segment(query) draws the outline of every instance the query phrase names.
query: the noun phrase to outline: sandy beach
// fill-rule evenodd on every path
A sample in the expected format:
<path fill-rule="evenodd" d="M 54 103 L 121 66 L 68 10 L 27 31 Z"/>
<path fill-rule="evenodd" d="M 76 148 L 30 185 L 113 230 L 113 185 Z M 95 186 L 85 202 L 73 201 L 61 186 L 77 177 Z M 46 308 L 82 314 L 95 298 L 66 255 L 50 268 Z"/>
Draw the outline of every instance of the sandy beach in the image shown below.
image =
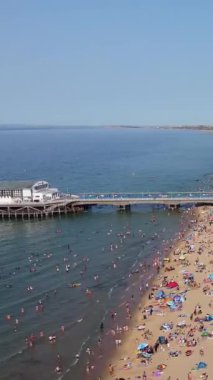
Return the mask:
<path fill-rule="evenodd" d="M 177 243 L 163 263 L 156 263 L 152 265 L 159 265 L 158 274 L 152 284 L 147 284 L 147 291 L 136 311 L 131 317 L 131 327 L 125 330 L 119 327 L 112 334 L 116 348 L 115 353 L 106 364 L 105 371 L 99 379 L 104 380 L 132 380 L 141 379 L 146 380 L 158 378 L 164 380 L 208 380 L 213 379 L 213 362 L 212 358 L 213 334 L 213 322 L 212 318 L 213 312 L 213 279 L 211 275 L 213 271 L 213 208 L 205 206 L 197 209 L 191 219 L 189 227 L 184 234 L 180 234 Z M 128 315 L 128 303 L 126 307 Z"/>

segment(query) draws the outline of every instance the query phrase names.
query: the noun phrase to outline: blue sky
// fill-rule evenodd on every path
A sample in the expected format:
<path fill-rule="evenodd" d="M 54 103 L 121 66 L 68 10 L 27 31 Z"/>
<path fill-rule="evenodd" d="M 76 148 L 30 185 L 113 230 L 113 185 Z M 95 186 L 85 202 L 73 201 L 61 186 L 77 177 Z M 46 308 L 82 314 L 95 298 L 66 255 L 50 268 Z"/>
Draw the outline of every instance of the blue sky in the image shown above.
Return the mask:
<path fill-rule="evenodd" d="M 0 123 L 11 123 L 69 125 L 99 125 L 120 124 L 143 125 L 186 124 L 213 124 L 213 2 L 209 0 L 0 0 Z"/>

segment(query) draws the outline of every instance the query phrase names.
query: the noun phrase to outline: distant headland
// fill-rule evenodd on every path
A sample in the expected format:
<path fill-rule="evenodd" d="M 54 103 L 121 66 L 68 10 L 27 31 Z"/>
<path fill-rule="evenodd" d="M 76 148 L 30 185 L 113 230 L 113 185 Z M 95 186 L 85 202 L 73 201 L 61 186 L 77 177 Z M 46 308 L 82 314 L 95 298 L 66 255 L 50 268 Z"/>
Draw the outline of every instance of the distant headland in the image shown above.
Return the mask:
<path fill-rule="evenodd" d="M 112 125 L 111 128 L 130 128 L 134 129 L 134 128 L 138 129 L 142 128 L 149 129 L 167 129 L 171 130 L 175 129 L 182 130 L 194 130 L 209 131 L 213 131 L 213 125 L 172 125 L 148 126 L 140 126 L 122 125 Z"/>

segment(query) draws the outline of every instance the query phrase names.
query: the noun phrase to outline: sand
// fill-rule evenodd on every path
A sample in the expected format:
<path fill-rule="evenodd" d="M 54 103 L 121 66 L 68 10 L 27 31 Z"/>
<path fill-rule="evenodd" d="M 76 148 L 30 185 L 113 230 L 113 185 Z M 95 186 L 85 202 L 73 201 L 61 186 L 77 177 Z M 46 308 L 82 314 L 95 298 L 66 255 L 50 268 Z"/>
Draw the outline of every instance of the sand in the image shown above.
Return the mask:
<path fill-rule="evenodd" d="M 213 315 L 213 281 L 208 280 L 208 276 L 213 272 L 213 221 L 213 208 L 205 206 L 197 210 L 193 221 L 184 236 L 180 236 L 179 242 L 170 254 L 170 262 L 165 261 L 153 284 L 151 285 L 132 319 L 131 327 L 128 332 L 121 334 L 117 332 L 113 339 L 122 341 L 106 364 L 105 370 L 100 379 L 105 380 L 125 379 L 132 380 L 141 379 L 184 380 L 213 379 L 213 334 L 211 338 L 213 330 L 213 322 L 203 322 L 203 329 L 211 333 L 206 337 L 201 336 L 202 322 L 195 321 L 196 317 L 204 318 L 207 313 Z M 171 311 L 164 301 L 155 299 L 158 290 L 162 290 L 167 294 L 171 292 L 178 295 L 185 293 L 185 299 L 180 310 Z M 153 354 L 150 361 L 141 357 L 137 359 L 137 348 L 139 343 L 145 342 L 153 347 L 160 335 L 168 339 L 168 344 L 163 344 L 158 347 L 158 351 Z M 179 285 L 179 289 L 175 288 L 171 290 L 162 285 L 163 279 L 167 275 L 167 281 L 176 281 Z M 184 270 L 194 274 L 194 282 L 186 284 L 183 274 Z M 173 323 L 173 328 L 169 331 L 160 330 L 162 323 Z M 208 367 L 201 369 L 196 369 L 196 363 L 205 362 Z M 197 344 L 192 347 L 187 347 L 188 342 L 194 340 Z M 158 364 L 165 364 L 165 369 L 157 371 Z M 154 297 L 150 299 L 150 294 L 153 286 L 159 289 L 153 291 Z M 150 316 L 149 305 L 153 305 L 153 312 Z M 167 272 L 166 267 L 175 267 L 175 269 Z M 187 327 L 178 327 L 177 323 L 183 323 Z M 190 356 L 185 355 L 187 350 L 193 351 Z M 145 335 L 146 330 L 151 330 L 151 335 Z M 170 356 L 170 352 L 176 352 L 177 356 Z M 144 330 L 139 330 L 137 326 L 143 326 Z M 207 285 L 208 289 L 205 294 L 204 289 Z M 194 316 L 195 308 L 198 314 Z M 148 319 L 143 319 L 145 314 Z M 184 256 L 184 260 L 179 259 Z"/>

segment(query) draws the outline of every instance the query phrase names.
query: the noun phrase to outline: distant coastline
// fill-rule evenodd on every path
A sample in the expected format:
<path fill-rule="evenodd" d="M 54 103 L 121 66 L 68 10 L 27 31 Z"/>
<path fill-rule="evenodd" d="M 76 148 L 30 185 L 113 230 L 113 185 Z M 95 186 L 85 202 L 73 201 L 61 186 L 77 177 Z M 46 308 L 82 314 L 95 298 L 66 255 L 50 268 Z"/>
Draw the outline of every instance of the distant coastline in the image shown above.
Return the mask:
<path fill-rule="evenodd" d="M 198 125 L 156 125 L 149 126 L 143 125 L 101 125 L 100 126 L 96 125 L 92 126 L 86 125 L 37 125 L 30 124 L 32 125 L 22 124 L 0 124 L 0 131 L 13 130 L 35 130 L 40 129 L 38 130 L 65 129 L 94 129 L 99 128 L 132 129 L 146 129 L 181 130 L 193 130 L 206 131 L 210 132 L 213 131 L 213 125 L 206 125 L 202 124 Z"/>
<path fill-rule="evenodd" d="M 138 129 L 142 128 L 147 129 L 163 129 L 174 130 L 172 129 L 179 130 L 194 130 L 209 131 L 213 131 L 213 125 L 183 125 L 179 126 L 175 125 L 168 125 L 162 126 L 164 125 L 158 126 L 134 126 L 122 125 L 116 126 L 116 125 L 114 126 L 110 126 L 113 128 L 125 128 Z"/>

